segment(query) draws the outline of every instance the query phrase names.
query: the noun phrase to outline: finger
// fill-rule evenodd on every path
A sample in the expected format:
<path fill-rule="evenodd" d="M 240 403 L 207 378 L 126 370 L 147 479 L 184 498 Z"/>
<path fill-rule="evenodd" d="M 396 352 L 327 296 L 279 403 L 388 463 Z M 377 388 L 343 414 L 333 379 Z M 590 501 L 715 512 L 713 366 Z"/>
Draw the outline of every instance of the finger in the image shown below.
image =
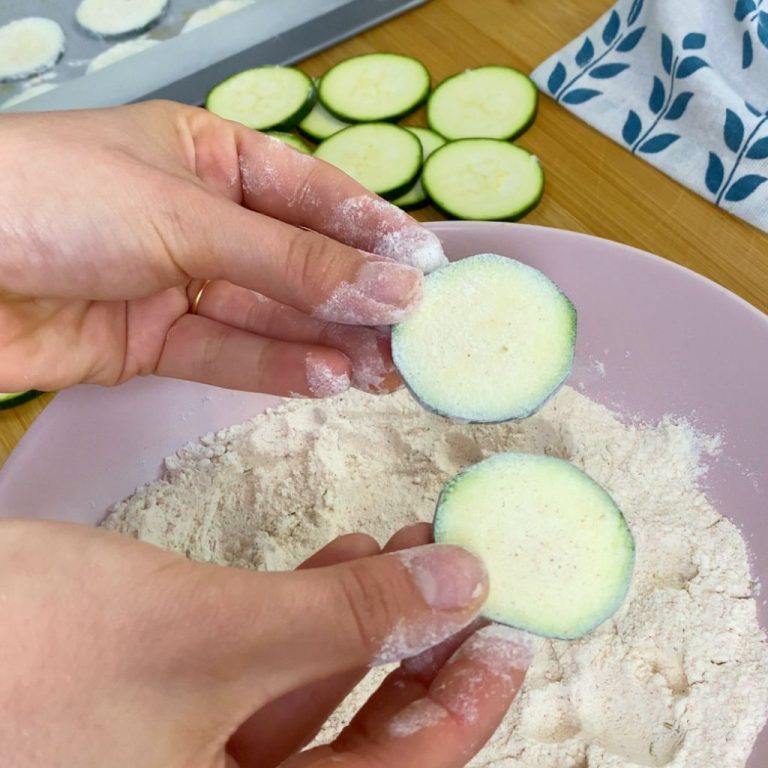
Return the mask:
<path fill-rule="evenodd" d="M 240 727 L 228 744 L 228 752 L 235 758 L 241 768 L 269 768 L 278 764 L 311 741 L 327 719 L 346 696 L 365 674 L 366 669 L 343 673 L 293 691 L 263 707 Z M 336 539 L 301 564 L 299 569 L 309 569 L 328 566 L 378 554 L 381 548 L 372 537 L 362 534 L 349 534 Z"/>
<path fill-rule="evenodd" d="M 174 232 L 165 236 L 171 243 L 167 248 L 174 254 L 174 262 L 191 278 L 227 281 L 256 291 L 322 320 L 355 325 L 393 324 L 403 319 L 416 305 L 421 298 L 422 274 L 418 269 L 347 246 L 321 234 L 297 228 L 259 212 L 251 211 L 206 190 L 191 186 L 185 189 L 184 211 L 176 214 L 182 220 Z"/>
<path fill-rule="evenodd" d="M 196 576 L 187 575 L 176 588 L 184 593 L 197 616 L 216 616 L 215 622 L 199 621 L 198 632 L 184 637 L 183 646 L 190 669 L 195 670 L 196 661 L 217 667 L 218 693 L 229 700 L 234 712 L 256 707 L 307 684 L 367 666 L 397 661 L 414 655 L 456 633 L 476 617 L 487 595 L 487 575 L 481 562 L 467 551 L 451 546 L 433 545 L 389 555 L 381 555 L 330 567 L 286 573 L 257 573 L 198 564 L 190 565 Z M 178 643 L 172 649 L 178 655 Z"/>
<path fill-rule="evenodd" d="M 386 553 L 393 552 L 404 549 L 426 545 L 433 542 L 432 527 L 431 523 L 417 523 L 406 526 L 395 533 L 386 544 L 382 550 Z"/>
<path fill-rule="evenodd" d="M 447 263 L 439 239 L 404 212 L 371 193 L 350 177 L 331 165 L 310 156 L 296 152 L 283 143 L 233 123 L 199 121 L 194 131 L 196 150 L 196 171 L 203 180 L 252 209 L 289 223 L 304 226 L 360 249 L 392 258 L 427 272 Z"/>
<path fill-rule="evenodd" d="M 200 382 L 227 388 L 286 396 L 298 395 L 321 398 L 338 395 L 350 387 L 351 367 L 349 359 L 339 351 L 326 347 L 290 343 L 260 337 L 206 318 L 188 314 L 180 318 L 169 331 L 154 372 L 161 376 Z"/>
<path fill-rule="evenodd" d="M 327 567 L 357 559 L 374 556 L 380 553 L 381 548 L 374 538 L 366 534 L 358 533 L 352 533 L 338 537 L 297 566 L 299 570 Z"/>
<path fill-rule="evenodd" d="M 207 285 L 197 306 L 198 315 L 265 337 L 288 342 L 325 346 L 338 349 L 348 357 L 352 365 L 351 380 L 352 386 L 369 393 L 389 392 L 398 388 L 402 382 L 392 360 L 389 331 L 324 322 L 252 291 L 223 281 L 215 281 Z M 190 297 L 193 301 L 201 285 L 196 280 L 190 288 Z"/>
<path fill-rule="evenodd" d="M 465 765 L 491 736 L 519 691 L 532 656 L 531 646 L 522 632 L 494 625 L 477 631 L 465 641 L 428 685 L 400 671 L 391 674 L 349 726 L 330 747 L 322 747 L 300 755 L 286 762 L 284 768 L 317 768 L 339 762 L 348 768 L 363 768 L 372 764 L 386 768 L 458 768 Z"/>

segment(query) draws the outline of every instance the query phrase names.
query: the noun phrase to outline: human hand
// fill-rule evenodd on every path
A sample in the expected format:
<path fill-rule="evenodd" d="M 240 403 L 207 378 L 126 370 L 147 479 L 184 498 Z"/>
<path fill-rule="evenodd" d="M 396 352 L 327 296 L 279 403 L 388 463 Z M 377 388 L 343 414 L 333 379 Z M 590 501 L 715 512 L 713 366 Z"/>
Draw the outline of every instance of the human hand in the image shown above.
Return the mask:
<path fill-rule="evenodd" d="M 333 395 L 351 384 L 369 392 L 391 391 L 401 383 L 391 360 L 388 332 L 364 326 L 384 326 L 400 320 L 421 296 L 421 270 L 439 266 L 446 260 L 435 236 L 331 166 L 296 151 L 281 142 L 195 108 L 168 102 L 156 102 L 107 110 L 0 117 L 0 331 L 0 390 L 59 389 L 82 381 L 110 385 L 150 373 L 275 394 Z M 191 302 L 209 279 L 196 315 L 190 313 Z"/>
<path fill-rule="evenodd" d="M 397 534 L 384 551 L 407 550 L 378 556 L 378 544 L 364 535 L 339 538 L 293 573 L 261 573 L 197 563 L 116 534 L 71 524 L 0 521 L 0 646 L 4 668 L 0 680 L 0 751 L 4 768 L 123 768 L 337 768 L 457 768 L 464 765 L 491 735 L 520 686 L 531 652 L 516 632 L 492 627 L 478 630 L 472 622 L 488 593 L 482 564 L 463 550 L 444 546 L 410 547 L 427 540 L 428 526 L 414 526 Z M 299 752 L 369 665 L 411 657 L 394 672 L 332 745 Z"/>

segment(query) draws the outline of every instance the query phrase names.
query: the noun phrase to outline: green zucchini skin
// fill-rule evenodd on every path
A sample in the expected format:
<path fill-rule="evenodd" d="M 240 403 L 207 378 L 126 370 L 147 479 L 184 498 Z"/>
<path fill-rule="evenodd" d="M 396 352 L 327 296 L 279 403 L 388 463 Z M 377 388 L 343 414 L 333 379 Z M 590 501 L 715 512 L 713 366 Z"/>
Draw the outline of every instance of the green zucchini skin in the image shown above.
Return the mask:
<path fill-rule="evenodd" d="M 24 392 L 14 393 L 0 393 L 0 410 L 10 409 L 32 400 L 43 394 L 43 391 L 33 390 L 29 390 Z"/>

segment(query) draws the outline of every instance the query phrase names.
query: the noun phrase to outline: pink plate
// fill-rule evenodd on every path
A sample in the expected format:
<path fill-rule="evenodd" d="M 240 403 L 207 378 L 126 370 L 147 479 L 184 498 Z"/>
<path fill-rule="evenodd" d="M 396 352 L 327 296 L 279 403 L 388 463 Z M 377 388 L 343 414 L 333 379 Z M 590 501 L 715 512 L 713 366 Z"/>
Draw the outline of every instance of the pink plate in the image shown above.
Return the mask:
<path fill-rule="evenodd" d="M 572 299 L 579 312 L 579 336 L 576 367 L 570 382 L 592 397 L 632 417 L 655 421 L 667 413 L 688 417 L 702 430 L 723 435 L 723 456 L 712 463 L 707 479 L 707 493 L 718 509 L 744 529 L 753 553 L 755 576 L 768 585 L 768 317 L 719 286 L 679 266 L 630 247 L 574 233 L 523 225 L 463 223 L 431 224 L 452 259 L 482 252 L 497 252 L 531 264 L 552 277 Z M 276 402 L 276 398 L 228 391 L 189 383 L 147 378 L 110 390 L 85 385 L 60 394 L 31 428 L 0 473 L 0 516 L 60 519 L 96 524 L 110 504 L 158 475 L 162 458 L 190 439 L 248 418 Z M 762 734 L 748 768 L 768 766 L 768 728 Z M 761 622 L 768 627 L 768 610 L 761 604 Z"/>

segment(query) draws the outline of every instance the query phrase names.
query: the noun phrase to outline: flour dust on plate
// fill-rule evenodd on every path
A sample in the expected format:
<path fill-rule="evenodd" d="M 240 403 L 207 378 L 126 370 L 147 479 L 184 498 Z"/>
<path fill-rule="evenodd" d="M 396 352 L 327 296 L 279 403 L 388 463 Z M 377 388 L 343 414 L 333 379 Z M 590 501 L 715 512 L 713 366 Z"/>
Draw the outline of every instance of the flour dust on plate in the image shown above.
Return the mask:
<path fill-rule="evenodd" d="M 340 533 L 366 531 L 382 541 L 408 522 L 431 521 L 442 486 L 458 472 L 498 452 L 525 452 L 567 459 L 605 488 L 625 515 L 637 545 L 636 569 L 628 598 L 615 616 L 588 636 L 572 642 L 539 639 L 524 688 L 496 734 L 470 765 L 530 768 L 588 764 L 592 768 L 743 766 L 768 715 L 768 647 L 758 624 L 745 544 L 736 527 L 713 508 L 699 487 L 703 455 L 715 445 L 685 423 L 668 419 L 656 424 L 628 423 L 566 386 L 536 414 L 525 421 L 496 424 L 457 424 L 425 411 L 405 392 L 376 398 L 352 391 L 328 402 L 294 401 L 185 447 L 167 460 L 163 477 L 116 505 L 103 525 L 198 560 L 242 567 L 274 570 L 291 568 Z M 374 669 L 327 723 L 318 741 L 331 739 L 372 692 L 388 668 Z"/>

